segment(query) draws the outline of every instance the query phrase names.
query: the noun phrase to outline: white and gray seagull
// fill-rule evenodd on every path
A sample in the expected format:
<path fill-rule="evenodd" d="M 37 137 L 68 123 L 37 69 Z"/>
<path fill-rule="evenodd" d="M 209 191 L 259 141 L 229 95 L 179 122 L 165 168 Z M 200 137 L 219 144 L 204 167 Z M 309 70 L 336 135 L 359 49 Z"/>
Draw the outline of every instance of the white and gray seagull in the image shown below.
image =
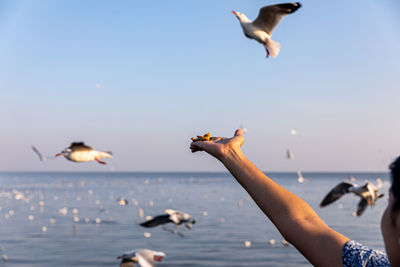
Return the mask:
<path fill-rule="evenodd" d="M 121 260 L 120 265 L 120 267 L 154 267 L 155 265 L 155 261 L 159 262 L 167 255 L 163 252 L 155 251 L 147 249 L 136 249 L 138 250 L 134 250 L 123 253 L 124 254 L 116 258 Z"/>
<path fill-rule="evenodd" d="M 140 224 L 141 226 L 146 227 L 154 227 L 168 223 L 173 223 L 176 225 L 184 224 L 186 228 L 191 229 L 194 223 L 195 225 L 195 220 L 191 219 L 191 217 L 189 214 L 179 211 L 171 209 L 167 209 L 163 212 L 167 213 L 164 215 L 160 215 L 153 218 Z"/>
<path fill-rule="evenodd" d="M 356 216 L 361 216 L 364 211 L 368 205 L 374 206 L 378 198 L 384 197 L 384 194 L 379 194 L 379 189 L 375 185 L 368 181 L 364 185 L 360 186 L 347 182 L 343 182 L 334 187 L 325 197 L 321 202 L 320 207 L 324 207 L 334 202 L 340 198 L 347 193 L 353 193 L 360 197 L 361 199 L 354 214 Z"/>
<path fill-rule="evenodd" d="M 70 146 L 59 153 L 55 155 L 55 157 L 62 156 L 63 156 L 67 159 L 74 162 L 87 162 L 95 160 L 99 163 L 102 164 L 106 164 L 106 162 L 100 160 L 100 159 L 105 158 L 112 158 L 112 154 L 110 151 L 106 152 L 98 151 L 95 150 L 91 147 L 86 145 L 82 142 L 73 142 Z"/>
<path fill-rule="evenodd" d="M 267 54 L 267 59 L 270 55 L 274 58 L 277 56 L 280 50 L 280 44 L 277 42 L 271 39 L 273 30 L 279 23 L 283 17 L 294 12 L 302 6 L 298 1 L 294 3 L 286 3 L 274 5 L 266 6 L 260 9 L 258 17 L 253 21 L 247 18 L 245 14 L 238 12 L 232 11 L 234 15 L 238 18 L 241 25 L 244 33 L 247 38 L 254 39 L 265 46 Z"/>

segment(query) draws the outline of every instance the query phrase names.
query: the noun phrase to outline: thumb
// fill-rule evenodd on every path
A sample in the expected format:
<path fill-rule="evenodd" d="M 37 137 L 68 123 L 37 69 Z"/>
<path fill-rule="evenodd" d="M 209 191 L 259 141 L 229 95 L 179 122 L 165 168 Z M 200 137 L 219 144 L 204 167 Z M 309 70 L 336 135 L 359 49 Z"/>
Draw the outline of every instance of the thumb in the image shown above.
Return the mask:
<path fill-rule="evenodd" d="M 235 132 L 234 136 L 242 136 L 243 134 L 243 129 L 237 129 Z"/>

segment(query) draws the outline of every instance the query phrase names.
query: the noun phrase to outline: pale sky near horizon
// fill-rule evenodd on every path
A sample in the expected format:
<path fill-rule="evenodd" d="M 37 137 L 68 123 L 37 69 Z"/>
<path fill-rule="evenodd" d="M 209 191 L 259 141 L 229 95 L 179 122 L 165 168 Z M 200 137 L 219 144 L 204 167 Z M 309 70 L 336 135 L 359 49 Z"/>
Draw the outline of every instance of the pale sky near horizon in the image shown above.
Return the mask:
<path fill-rule="evenodd" d="M 297 12 L 284 18 L 274 31 L 273 39 L 281 43 L 281 51 L 277 58 L 266 59 L 263 46 L 245 37 L 232 11 L 241 11 L 253 20 L 262 6 L 280 2 L 247 0 L 191 1 L 98 1 L 2 0 L 0 7 L 0 171 L 167 171 L 224 171 L 223 165 L 203 153 L 190 153 L 190 137 L 208 132 L 218 136 L 230 136 L 241 124 L 248 129 L 243 151 L 261 170 L 269 171 L 386 171 L 389 163 L 400 153 L 399 123 L 400 101 L 400 5 L 397 0 L 305 1 Z M 74 163 L 61 158 L 41 163 L 31 149 L 32 144 L 48 156 L 57 153 L 74 141 L 83 141 L 98 150 L 111 150 L 115 154 L 105 167 L 96 163 Z M 295 156 L 292 160 L 284 159 L 289 148 Z M 290 129 L 296 129 L 298 136 L 290 135 Z"/>

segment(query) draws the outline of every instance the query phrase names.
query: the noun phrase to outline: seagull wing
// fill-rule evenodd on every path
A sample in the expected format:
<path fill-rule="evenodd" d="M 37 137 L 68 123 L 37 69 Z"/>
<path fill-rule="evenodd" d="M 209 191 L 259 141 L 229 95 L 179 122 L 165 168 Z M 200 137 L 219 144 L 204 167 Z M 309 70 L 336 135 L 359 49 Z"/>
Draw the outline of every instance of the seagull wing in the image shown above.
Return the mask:
<path fill-rule="evenodd" d="M 254 25 L 268 33 L 268 35 L 271 35 L 274 28 L 278 25 L 281 20 L 285 15 L 290 14 L 294 12 L 301 7 L 301 3 L 295 2 L 297 3 L 289 3 L 274 5 L 266 6 L 260 9 L 258 17 L 253 21 L 253 25 Z"/>
<path fill-rule="evenodd" d="M 173 213 L 175 214 L 171 214 L 169 217 L 169 218 L 172 222 L 176 224 L 180 224 L 181 222 L 181 216 L 177 213 Z"/>
<path fill-rule="evenodd" d="M 359 203 L 357 207 L 357 210 L 355 214 L 357 216 L 361 216 L 362 214 L 365 210 L 368 205 L 368 203 L 367 199 L 363 198 L 362 198 Z"/>
<path fill-rule="evenodd" d="M 145 249 L 136 253 L 137 259 L 138 257 L 138 262 L 141 267 L 153 267 L 155 266 L 154 259 L 154 252 L 150 250 Z"/>
<path fill-rule="evenodd" d="M 74 150 L 77 151 L 88 150 L 92 150 L 92 147 L 85 145 L 84 142 L 73 142 L 69 147 L 69 148 Z"/>
<path fill-rule="evenodd" d="M 153 227 L 167 223 L 172 222 L 170 218 L 170 215 L 159 215 L 161 216 L 157 216 L 152 219 L 142 223 L 140 225 L 144 227 Z"/>
<path fill-rule="evenodd" d="M 171 215 L 176 212 L 178 211 L 171 209 L 167 209 L 165 210 L 164 211 L 164 212 L 170 215 Z"/>
<path fill-rule="evenodd" d="M 36 147 L 32 146 L 33 151 L 37 154 L 40 160 L 41 161 L 45 161 L 46 159 L 38 150 Z"/>
<path fill-rule="evenodd" d="M 353 186 L 355 186 L 353 184 L 345 182 L 342 182 L 332 189 L 325 197 L 322 201 L 320 205 L 320 207 L 324 207 L 332 203 L 341 197 L 346 193 L 348 193 L 348 189 Z"/>

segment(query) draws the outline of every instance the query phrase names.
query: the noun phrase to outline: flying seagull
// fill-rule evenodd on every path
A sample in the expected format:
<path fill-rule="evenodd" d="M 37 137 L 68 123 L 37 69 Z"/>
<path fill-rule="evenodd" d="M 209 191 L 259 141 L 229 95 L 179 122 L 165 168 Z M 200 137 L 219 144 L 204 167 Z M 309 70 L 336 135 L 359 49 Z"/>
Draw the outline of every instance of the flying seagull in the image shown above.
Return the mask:
<path fill-rule="evenodd" d="M 92 147 L 86 145 L 82 142 L 73 142 L 70 146 L 59 153 L 55 155 L 55 157 L 62 156 L 63 156 L 67 159 L 74 162 L 86 162 L 95 160 L 99 163 L 102 164 L 106 164 L 106 162 L 100 160 L 100 159 L 105 158 L 112 158 L 112 153 L 110 152 L 106 152 L 96 151 L 91 148 Z"/>
<path fill-rule="evenodd" d="M 128 205 L 128 200 L 125 199 L 121 197 L 120 196 L 117 200 L 117 204 L 121 206 Z"/>
<path fill-rule="evenodd" d="M 325 197 L 322 201 L 319 207 L 324 207 L 334 202 L 345 194 L 350 192 L 355 194 L 361 198 L 356 211 L 354 214 L 356 216 L 361 216 L 364 211 L 368 205 L 372 206 L 376 203 L 377 199 L 378 199 L 384 196 L 384 194 L 379 194 L 378 188 L 373 184 L 367 181 L 364 185 L 360 186 L 347 182 L 343 182 L 334 187 Z"/>
<path fill-rule="evenodd" d="M 157 216 L 147 221 L 140 224 L 141 226 L 146 227 L 154 227 L 168 223 L 173 223 L 176 225 L 184 224 L 189 230 L 195 223 L 195 220 L 191 219 L 190 215 L 189 214 L 171 209 L 166 209 L 164 212 L 167 214 Z"/>
<path fill-rule="evenodd" d="M 155 265 L 155 261 L 159 262 L 167 255 L 163 252 L 154 251 L 147 249 L 141 249 L 137 250 L 134 250 L 123 253 L 124 254 L 116 258 L 121 260 L 120 267 L 136 267 L 138 266 L 143 267 L 154 267 Z"/>
<path fill-rule="evenodd" d="M 298 1 L 294 3 L 288 3 L 266 6 L 260 9 L 258 17 L 252 22 L 245 14 L 238 12 L 232 11 L 234 15 L 238 18 L 241 25 L 244 33 L 247 38 L 254 39 L 265 46 L 267 54 L 267 59 L 270 55 L 274 58 L 277 56 L 280 50 L 280 44 L 277 42 L 271 39 L 273 30 L 279 23 L 283 17 L 294 12 L 302 6 Z"/>
<path fill-rule="evenodd" d="M 294 156 L 290 150 L 288 148 L 286 151 L 286 158 L 289 159 L 289 160 L 294 158 Z"/>

